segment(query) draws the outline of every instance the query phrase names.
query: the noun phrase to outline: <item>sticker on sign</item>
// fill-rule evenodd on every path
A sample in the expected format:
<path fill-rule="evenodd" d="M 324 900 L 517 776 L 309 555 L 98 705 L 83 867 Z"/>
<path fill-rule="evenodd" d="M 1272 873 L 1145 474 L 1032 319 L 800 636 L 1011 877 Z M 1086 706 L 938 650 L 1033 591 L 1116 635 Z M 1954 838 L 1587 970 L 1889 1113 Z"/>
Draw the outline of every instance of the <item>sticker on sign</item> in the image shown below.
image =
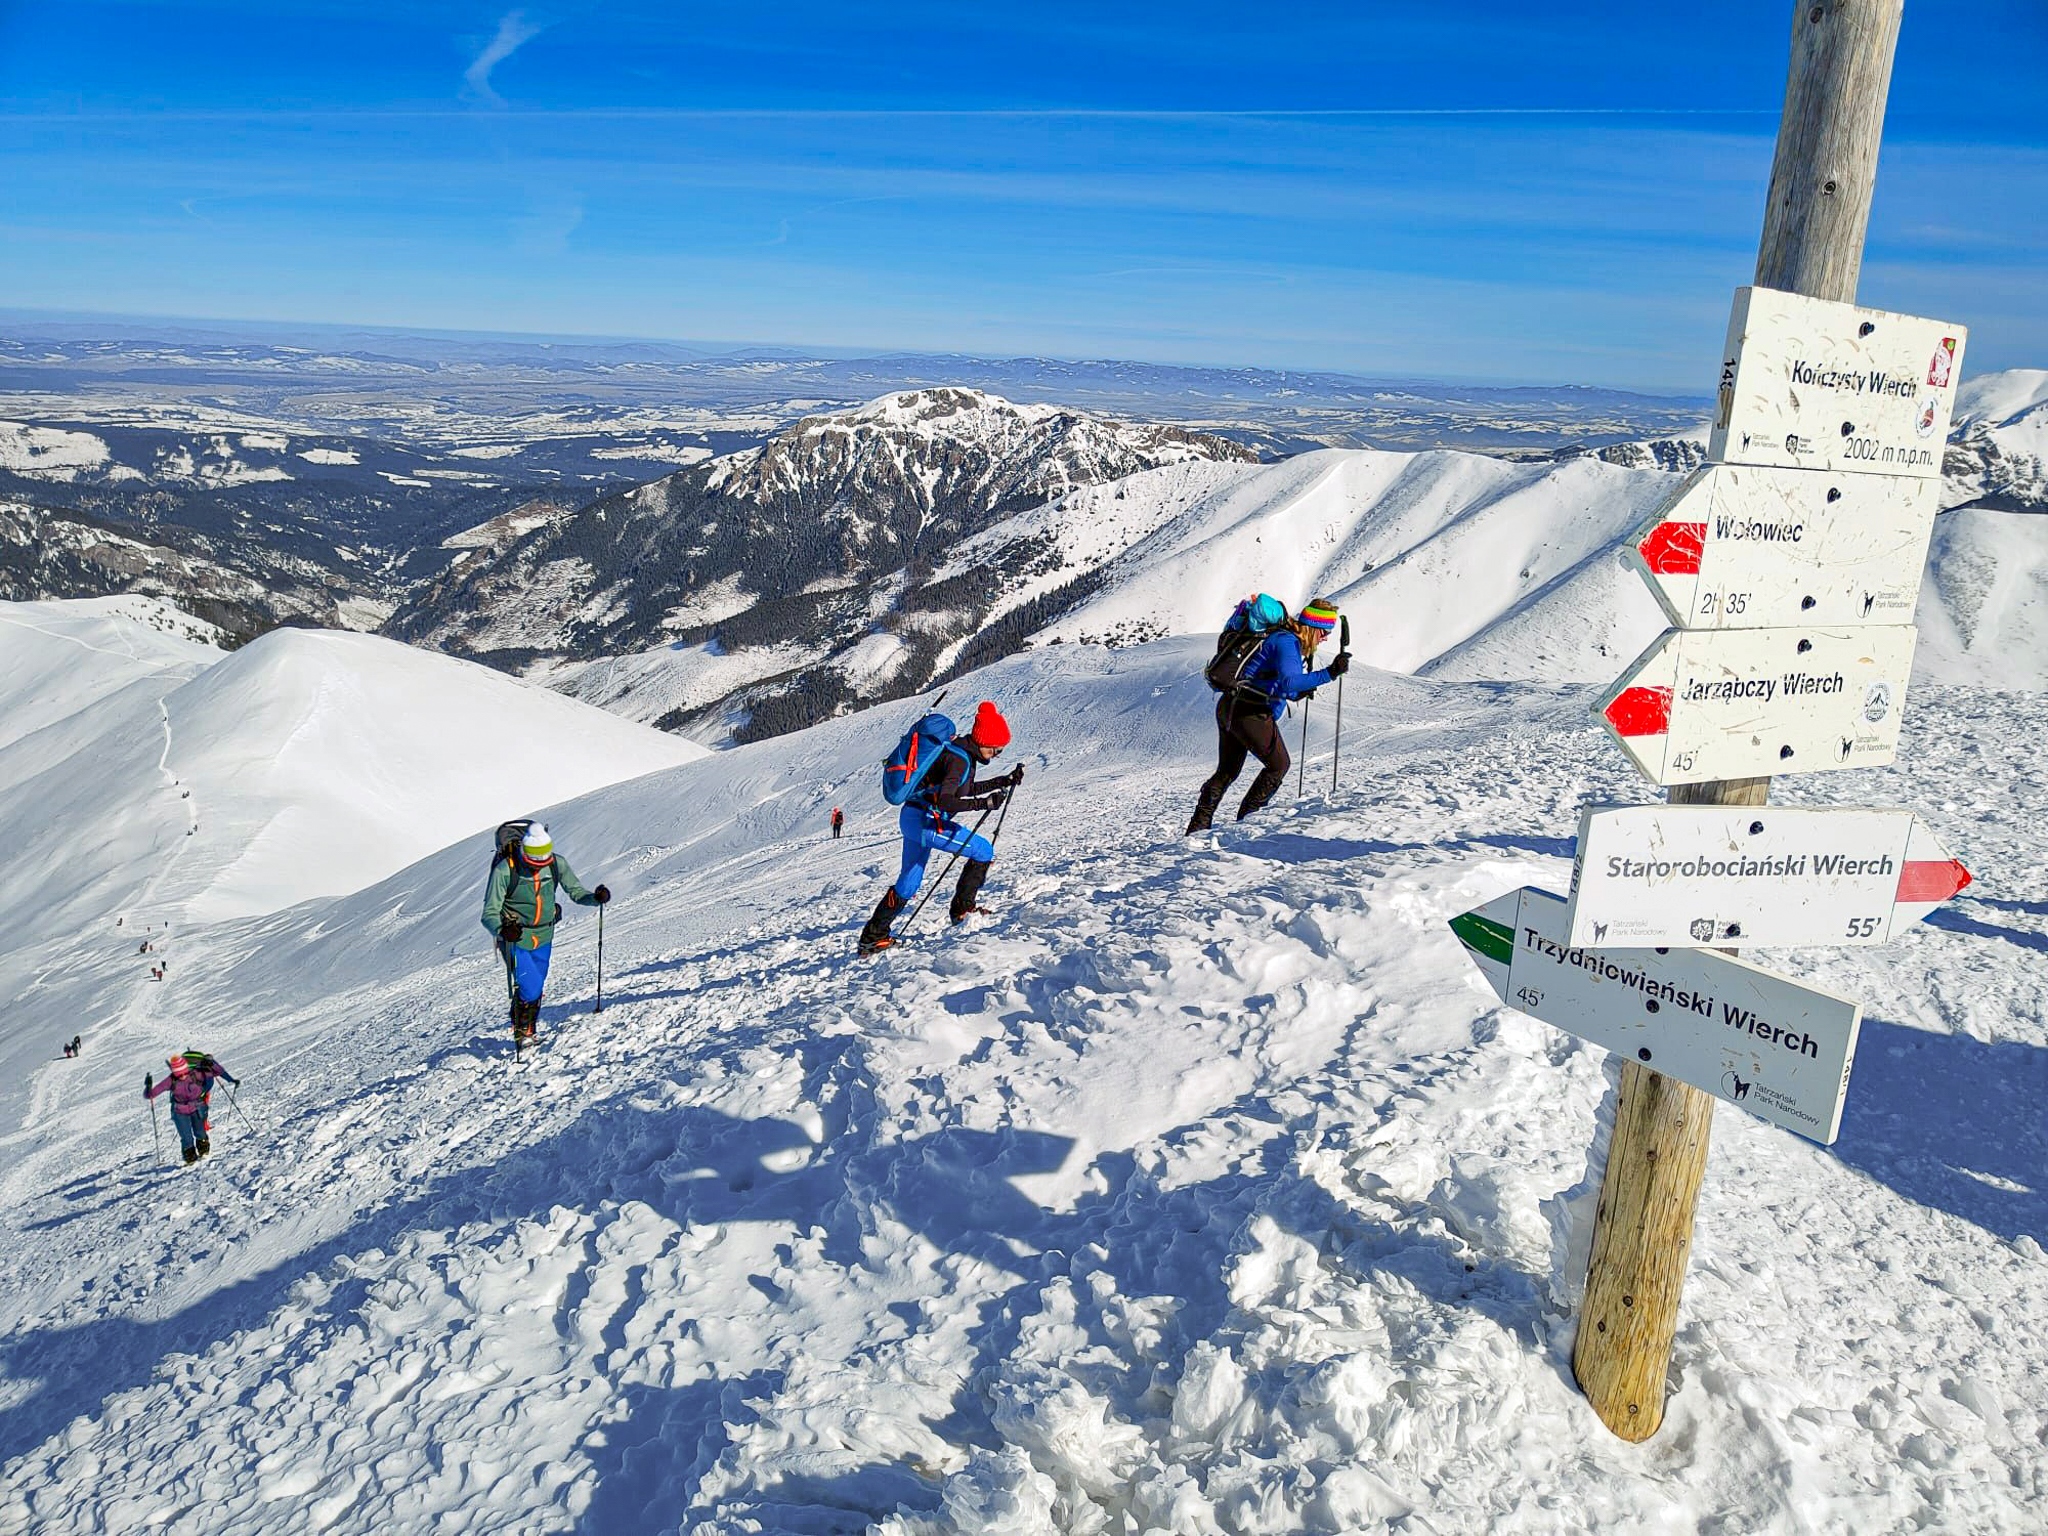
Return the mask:
<path fill-rule="evenodd" d="M 1966 338 L 1966 328 L 1950 323 L 1811 298 L 1765 288 L 1740 288 L 1735 295 L 1708 449 L 1710 461 L 1939 478 Z"/>
<path fill-rule="evenodd" d="M 1971 874 L 1912 812 L 1900 809 L 1683 806 L 1589 807 L 1581 816 L 1569 931 L 1571 943 L 1593 946 L 1750 947 L 1883 944 L 1970 884 Z"/>
<path fill-rule="evenodd" d="M 1629 542 L 1628 554 L 1677 626 L 1690 629 L 1746 629 L 1803 624 L 1845 626 L 1909 624 L 1913 618 L 1939 495 L 1940 481 L 1747 466 L 1708 466 L 1689 477 Z"/>
<path fill-rule="evenodd" d="M 1501 1002 L 1747 1110 L 1761 1118 L 1827 1145 L 1837 1138 L 1860 1022 L 1860 1006 L 1849 999 L 1794 982 L 1738 959 L 1703 950 L 1592 950 L 1569 943 L 1564 899 L 1528 886 L 1451 919 L 1450 927 Z"/>
<path fill-rule="evenodd" d="M 1667 630 L 1598 701 L 1593 712 L 1645 775 L 1660 786 L 1776 774 L 1881 766 L 1894 758 L 1917 631 L 1910 626 L 1873 626 L 1840 631 L 1786 627 L 1752 630 Z"/>

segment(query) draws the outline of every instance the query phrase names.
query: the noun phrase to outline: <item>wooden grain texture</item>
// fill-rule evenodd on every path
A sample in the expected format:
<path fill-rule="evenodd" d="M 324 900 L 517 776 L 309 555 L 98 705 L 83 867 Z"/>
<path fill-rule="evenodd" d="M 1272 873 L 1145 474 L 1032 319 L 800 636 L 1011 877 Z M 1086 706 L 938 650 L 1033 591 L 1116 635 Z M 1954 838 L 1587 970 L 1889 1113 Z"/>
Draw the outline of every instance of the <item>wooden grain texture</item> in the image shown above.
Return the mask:
<path fill-rule="evenodd" d="M 1795 7 L 1788 86 L 1772 170 L 1755 276 L 1757 285 L 1840 302 L 1855 301 L 1903 0 L 1807 0 Z"/>
<path fill-rule="evenodd" d="M 1573 1357 L 1573 1373 L 1604 1424 L 1625 1440 L 1642 1441 L 1662 1423 L 1669 1362 L 1710 1138 L 1713 1097 L 1629 1062 L 1624 1067 Z M 1803 0 L 1794 10 L 1790 67 L 1756 270 L 1757 285 L 1845 303 L 1855 299 L 1903 0 Z M 1673 786 L 1667 796 L 1672 804 L 1759 806 L 1768 802 L 1771 779 L 1764 777 Z"/>
<path fill-rule="evenodd" d="M 1624 1068 L 1608 1163 L 1603 1178 L 1587 1282 L 1573 1358 L 1574 1375 L 1604 1423 L 1625 1440 L 1640 1441 L 1655 1433 L 1663 1420 L 1667 1372 L 1693 1233 L 1695 1203 L 1707 1163 L 1714 1101 L 1711 1095 L 1628 1061 Z"/>

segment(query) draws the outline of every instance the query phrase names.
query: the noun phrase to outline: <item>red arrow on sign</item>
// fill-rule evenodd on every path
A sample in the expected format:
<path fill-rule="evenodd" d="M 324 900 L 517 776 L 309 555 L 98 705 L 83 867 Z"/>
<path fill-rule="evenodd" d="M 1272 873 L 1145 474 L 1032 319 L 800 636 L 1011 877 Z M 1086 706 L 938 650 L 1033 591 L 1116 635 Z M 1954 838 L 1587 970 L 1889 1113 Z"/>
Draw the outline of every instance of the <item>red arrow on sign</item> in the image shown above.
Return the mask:
<path fill-rule="evenodd" d="M 1668 733 L 1673 692 L 1671 687 L 1630 686 L 1622 689 L 1604 709 L 1603 715 L 1620 737 L 1658 736 Z"/>
<path fill-rule="evenodd" d="M 1894 901 L 1909 921 L 1923 920 L 1933 908 L 1950 899 L 1970 884 L 1973 877 L 1961 862 L 1951 857 L 1928 857 L 1929 853 L 1947 853 L 1917 821 L 1908 842 Z"/>
<path fill-rule="evenodd" d="M 1705 522 L 1667 522 L 1656 524 L 1635 546 L 1652 575 L 1699 575 L 1708 530 Z"/>

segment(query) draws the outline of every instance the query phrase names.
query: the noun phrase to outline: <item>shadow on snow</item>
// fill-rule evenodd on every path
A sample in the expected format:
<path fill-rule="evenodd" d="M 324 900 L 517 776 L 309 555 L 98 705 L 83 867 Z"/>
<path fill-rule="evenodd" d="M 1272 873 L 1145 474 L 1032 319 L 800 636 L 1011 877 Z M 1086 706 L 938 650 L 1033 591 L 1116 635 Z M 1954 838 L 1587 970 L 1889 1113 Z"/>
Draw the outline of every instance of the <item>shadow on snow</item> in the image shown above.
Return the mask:
<path fill-rule="evenodd" d="M 1920 1204 L 1945 1211 L 2008 1240 L 2024 1234 L 2048 1241 L 2048 1137 L 2044 1137 L 2041 1107 L 2048 1099 L 2048 1049 L 2025 1043 L 1980 1041 L 1965 1035 L 1934 1033 L 1869 1018 L 1863 1024 L 1836 1157 Z"/>

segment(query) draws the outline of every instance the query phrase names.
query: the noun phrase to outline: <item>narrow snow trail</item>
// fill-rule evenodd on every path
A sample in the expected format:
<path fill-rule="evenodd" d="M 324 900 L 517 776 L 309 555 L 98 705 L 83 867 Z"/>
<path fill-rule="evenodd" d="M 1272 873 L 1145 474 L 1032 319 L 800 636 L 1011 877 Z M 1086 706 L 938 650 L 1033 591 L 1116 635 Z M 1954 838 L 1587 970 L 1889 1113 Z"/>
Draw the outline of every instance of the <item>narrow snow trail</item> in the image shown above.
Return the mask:
<path fill-rule="evenodd" d="M 498 981 L 472 908 L 483 869 L 461 848 L 351 900 L 203 933 L 212 962 L 190 1005 L 237 1044 L 247 1118 L 196 1171 L 138 1177 L 111 1124 L 36 1153 L 37 1193 L 10 1213 L 20 1312 L 0 1338 L 0 1530 L 121 1531 L 204 1520 L 211 1530 L 1210 1531 L 1702 1528 L 2031 1530 L 2048 1495 L 2048 1322 L 2037 1305 L 2048 1156 L 2031 1130 L 1981 1122 L 1966 1165 L 1953 1121 L 1908 1114 L 1931 1084 L 2015 1106 L 2048 1054 L 2039 950 L 2048 939 L 2029 704 L 1960 690 L 1920 702 L 1914 799 L 1980 870 L 1980 897 L 1889 950 L 1785 958 L 1784 966 L 1874 1000 L 1844 1143 L 1822 1150 L 1724 1109 L 1704 1206 L 1668 1431 L 1643 1449 L 1604 1436 L 1569 1382 L 1571 1246 L 1607 1086 L 1603 1054 L 1491 1003 L 1443 919 L 1525 879 L 1563 888 L 1578 805 L 1640 794 L 1571 691 L 1352 680 L 1343 787 L 1192 842 L 1176 835 L 1211 745 L 1186 646 L 1020 659 L 981 679 L 1006 702 L 1030 764 L 989 886 L 999 917 L 953 933 L 937 922 L 877 962 L 850 959 L 851 932 L 897 865 L 891 821 L 864 790 L 890 722 L 855 720 L 595 797 L 551 825 L 587 879 L 612 880 L 606 1011 L 589 1013 L 590 914 L 565 922 L 538 1056 L 512 1065 Z M 1906 782 L 1862 774 L 1827 794 L 1903 797 Z M 851 810 L 843 842 L 823 832 L 830 803 Z"/>

